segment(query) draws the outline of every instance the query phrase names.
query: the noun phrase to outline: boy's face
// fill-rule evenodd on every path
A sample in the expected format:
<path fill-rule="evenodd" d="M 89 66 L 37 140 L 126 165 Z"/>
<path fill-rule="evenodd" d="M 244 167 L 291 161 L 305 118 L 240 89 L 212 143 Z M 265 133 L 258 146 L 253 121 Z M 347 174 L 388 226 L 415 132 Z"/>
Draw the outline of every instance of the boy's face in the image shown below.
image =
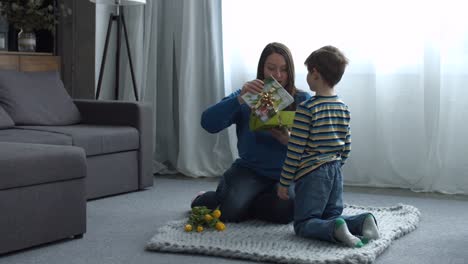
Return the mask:
<path fill-rule="evenodd" d="M 277 53 L 272 53 L 272 54 L 268 56 L 265 62 L 264 69 L 264 74 L 265 78 L 271 76 L 273 76 L 284 88 L 288 83 L 288 78 L 287 65 L 285 60 L 283 56 Z"/>
<path fill-rule="evenodd" d="M 308 84 L 311 91 L 315 91 L 315 80 L 314 73 L 312 73 L 308 71 L 307 78 L 306 76 L 307 84 Z"/>

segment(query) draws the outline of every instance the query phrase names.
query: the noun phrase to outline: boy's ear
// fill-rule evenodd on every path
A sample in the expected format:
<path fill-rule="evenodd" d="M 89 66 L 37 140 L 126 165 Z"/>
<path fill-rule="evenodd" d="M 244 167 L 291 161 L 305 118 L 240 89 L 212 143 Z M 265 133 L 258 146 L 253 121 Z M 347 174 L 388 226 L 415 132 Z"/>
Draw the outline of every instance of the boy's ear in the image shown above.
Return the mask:
<path fill-rule="evenodd" d="M 313 68 L 312 75 L 312 76 L 314 80 L 319 80 L 321 77 L 320 73 L 315 69 L 317 68 Z"/>

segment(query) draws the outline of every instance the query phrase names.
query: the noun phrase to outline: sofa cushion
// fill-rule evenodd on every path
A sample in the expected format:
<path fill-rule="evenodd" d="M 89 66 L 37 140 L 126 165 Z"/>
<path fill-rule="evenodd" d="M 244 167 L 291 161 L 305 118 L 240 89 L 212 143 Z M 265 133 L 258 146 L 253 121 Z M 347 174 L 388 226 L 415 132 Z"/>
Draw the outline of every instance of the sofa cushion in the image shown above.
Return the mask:
<path fill-rule="evenodd" d="M 9 128 L 14 126 L 14 122 L 13 121 L 10 117 L 2 107 L 0 104 L 0 130 L 2 129 Z"/>
<path fill-rule="evenodd" d="M 51 132 L 63 134 L 71 137 L 74 146 L 83 147 L 87 156 L 89 156 L 133 150 L 139 149 L 139 134 L 136 128 L 124 126 L 107 126 L 97 125 L 77 124 L 79 125 L 61 126 L 17 126 L 17 128 Z"/>
<path fill-rule="evenodd" d="M 86 164 L 84 151 L 80 148 L 72 146 L 59 146 L 40 144 L 32 144 L 18 143 L 0 142 L 0 173 L 1 177 L 0 184 L 0 190 L 46 183 L 61 181 L 71 179 L 82 178 L 86 176 Z"/>
<path fill-rule="evenodd" d="M 61 145 L 72 145 L 73 142 L 70 136 L 59 133 L 44 131 L 30 130 L 14 128 L 9 128 L 11 129 L 6 129 L 0 130 L 0 142 L 5 142 L 28 143 L 44 144 Z"/>
<path fill-rule="evenodd" d="M 58 72 L 24 72 L 0 70 L 0 103 L 13 120 L 18 125 L 66 125 L 78 123 L 80 120 L 80 113 L 65 89 L 61 80 Z"/>

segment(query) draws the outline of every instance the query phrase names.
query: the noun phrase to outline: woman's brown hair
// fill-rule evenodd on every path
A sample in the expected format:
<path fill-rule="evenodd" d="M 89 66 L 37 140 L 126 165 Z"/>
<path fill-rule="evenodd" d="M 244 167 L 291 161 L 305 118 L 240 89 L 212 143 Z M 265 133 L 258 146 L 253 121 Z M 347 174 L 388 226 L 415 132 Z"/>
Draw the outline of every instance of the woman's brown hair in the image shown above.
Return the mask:
<path fill-rule="evenodd" d="M 267 57 L 274 53 L 281 55 L 285 60 L 287 67 L 288 78 L 288 82 L 285 88 L 294 98 L 298 88 L 295 87 L 295 70 L 292 55 L 288 47 L 281 43 L 276 42 L 272 42 L 267 45 L 263 50 L 260 57 L 257 70 L 257 79 L 263 80 L 265 79 L 264 72 L 264 68 Z M 284 110 L 295 110 L 297 104 L 293 103 Z"/>

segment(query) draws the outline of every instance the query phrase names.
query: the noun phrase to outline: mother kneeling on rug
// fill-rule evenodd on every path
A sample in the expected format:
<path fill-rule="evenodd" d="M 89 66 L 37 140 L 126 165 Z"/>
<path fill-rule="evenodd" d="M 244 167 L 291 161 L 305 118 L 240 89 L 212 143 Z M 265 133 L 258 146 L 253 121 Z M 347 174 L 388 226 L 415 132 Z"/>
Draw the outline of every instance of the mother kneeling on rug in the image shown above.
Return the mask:
<path fill-rule="evenodd" d="M 251 218 L 255 218 L 266 221 L 286 224 L 292 221 L 294 206 L 292 197 L 288 200 L 282 200 L 277 197 L 276 192 L 283 161 L 286 155 L 289 136 L 289 130 L 275 128 L 268 131 L 251 131 L 249 127 L 249 119 L 252 111 L 241 96 L 248 92 L 256 94 L 262 92 L 264 85 L 263 81 L 266 77 L 273 76 L 293 97 L 295 102 L 284 110 L 295 111 L 296 105 L 310 98 L 309 94 L 296 88 L 294 81 L 295 76 L 293 59 L 290 50 L 284 45 L 280 43 L 270 43 L 263 50 L 259 60 L 256 79 L 245 83 L 241 89 L 234 92 L 206 110 L 202 113 L 201 126 L 210 133 L 216 133 L 230 126 L 235 123 L 238 141 L 237 145 L 239 156 L 221 178 L 217 187 L 216 191 L 200 192 L 192 202 L 191 207 L 204 206 L 213 209 L 219 206 L 222 213 L 221 220 L 229 222 L 237 222 Z"/>

